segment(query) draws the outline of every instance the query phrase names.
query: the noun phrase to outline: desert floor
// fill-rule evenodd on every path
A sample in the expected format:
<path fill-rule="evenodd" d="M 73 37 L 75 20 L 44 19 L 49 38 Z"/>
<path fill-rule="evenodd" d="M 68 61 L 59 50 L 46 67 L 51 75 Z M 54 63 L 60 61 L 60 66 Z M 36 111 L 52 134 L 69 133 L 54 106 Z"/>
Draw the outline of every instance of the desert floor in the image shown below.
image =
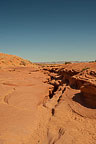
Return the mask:
<path fill-rule="evenodd" d="M 44 65 L 36 67 L 7 67 L 0 70 L 0 144 L 96 144 L 96 84 L 96 63 L 92 64 L 88 63 L 86 64 L 84 63 L 82 64 L 55 65 Z"/>

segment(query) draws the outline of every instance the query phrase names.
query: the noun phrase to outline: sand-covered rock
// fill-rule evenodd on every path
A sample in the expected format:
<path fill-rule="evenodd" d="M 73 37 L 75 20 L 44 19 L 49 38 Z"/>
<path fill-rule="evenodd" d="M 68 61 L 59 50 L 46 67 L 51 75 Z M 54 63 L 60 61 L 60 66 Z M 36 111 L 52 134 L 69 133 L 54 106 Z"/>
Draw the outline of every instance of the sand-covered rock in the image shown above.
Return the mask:
<path fill-rule="evenodd" d="M 0 144 L 84 144 L 96 144 L 96 63 L 82 63 L 66 64 L 44 65 L 36 65 L 31 63 L 16 56 L 9 55 L 5 54 L 1 54 L 0 65 L 1 69 L 0 70 Z M 24 61 L 23 65 L 19 63 L 23 60 Z"/>
<path fill-rule="evenodd" d="M 33 66 L 34 65 L 31 61 L 23 59 L 23 58 L 13 55 L 3 54 L 5 53 L 0 53 L 0 68 L 4 67 L 2 68 L 6 67 L 10 67 L 23 66 L 23 67 L 26 66 Z"/>

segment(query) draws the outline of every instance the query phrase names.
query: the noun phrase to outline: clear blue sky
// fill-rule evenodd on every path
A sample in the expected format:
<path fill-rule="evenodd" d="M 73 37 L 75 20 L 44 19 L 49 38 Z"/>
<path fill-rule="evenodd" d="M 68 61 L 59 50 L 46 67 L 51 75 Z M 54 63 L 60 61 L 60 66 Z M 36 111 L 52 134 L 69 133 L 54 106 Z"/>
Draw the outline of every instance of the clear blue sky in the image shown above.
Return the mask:
<path fill-rule="evenodd" d="M 68 61 L 73 60 L 95 60 L 96 58 L 96 0 L 0 0 L 0 52 L 2 52 L 10 54 L 14 54 L 30 60 L 34 62 L 37 61 L 37 62 L 42 61 L 57 61 L 64 60 Z"/>

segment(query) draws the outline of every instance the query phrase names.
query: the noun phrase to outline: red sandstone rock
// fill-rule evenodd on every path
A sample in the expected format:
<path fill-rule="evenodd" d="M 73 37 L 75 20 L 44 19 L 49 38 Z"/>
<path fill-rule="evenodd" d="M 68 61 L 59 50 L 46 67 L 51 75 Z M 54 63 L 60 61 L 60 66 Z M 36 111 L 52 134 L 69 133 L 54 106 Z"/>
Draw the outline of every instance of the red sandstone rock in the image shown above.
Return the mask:
<path fill-rule="evenodd" d="M 10 55 L 1 54 L 1 58 L 0 65 L 1 66 L 0 73 L 0 144 L 61 144 L 95 144 L 96 142 L 96 63 L 81 63 L 62 65 L 43 65 L 43 67 L 27 63 L 26 66 L 20 64 L 21 58 L 14 56 Z M 14 60 L 10 61 L 11 57 Z"/>

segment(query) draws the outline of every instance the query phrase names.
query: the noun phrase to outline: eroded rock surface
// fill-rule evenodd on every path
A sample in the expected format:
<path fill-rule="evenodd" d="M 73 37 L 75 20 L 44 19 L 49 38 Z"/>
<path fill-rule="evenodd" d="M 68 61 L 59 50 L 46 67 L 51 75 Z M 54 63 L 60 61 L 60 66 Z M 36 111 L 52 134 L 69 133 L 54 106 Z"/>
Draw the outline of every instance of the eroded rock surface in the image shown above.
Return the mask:
<path fill-rule="evenodd" d="M 4 67 L 0 69 L 0 144 L 84 144 L 96 144 L 96 63 L 80 63 L 78 64 L 56 65 L 52 65 L 36 66 L 32 67 L 24 66 L 17 67 L 17 66 Z"/>
<path fill-rule="evenodd" d="M 9 71 L 8 67 L 7 69 L 3 71 L 2 69 L 0 72 L 0 144 L 1 144 L 1 141 L 4 144 L 21 144 L 28 139 L 29 136 L 34 130 L 35 129 L 39 119 L 39 114 L 38 107 L 43 101 L 45 97 L 49 95 L 49 88 L 51 88 L 51 86 L 49 84 L 42 82 L 46 80 L 46 79 L 45 75 L 41 72 L 36 70 L 36 72 L 34 68 L 15 68 L 15 71 Z"/>
<path fill-rule="evenodd" d="M 90 84 L 91 87 L 95 81 L 96 81 L 94 76 L 96 63 L 92 64 L 87 63 L 83 64 L 84 63 L 80 64 L 81 67 L 79 68 L 78 64 L 66 65 L 59 65 L 49 67 L 51 66 L 44 67 L 44 73 L 48 74 L 49 78 L 47 82 L 53 86 L 53 88 L 51 92 L 51 98 L 49 94 L 49 99 L 45 100 L 43 104 L 44 109 L 43 110 L 40 122 L 38 127 L 36 131 L 34 132 L 37 134 L 33 134 L 32 133 L 33 137 L 30 137 L 29 141 L 26 143 L 29 144 L 34 143 L 39 144 L 37 143 L 44 144 L 42 143 L 51 144 L 83 144 L 83 143 L 87 144 L 91 144 L 96 143 L 96 109 L 95 107 L 96 101 L 93 100 L 92 94 L 96 95 L 95 94 L 95 87 L 92 89 L 87 87 L 84 92 L 84 88 L 86 84 Z M 87 96 L 88 100 L 84 98 L 87 90 L 88 91 Z M 46 117 L 44 117 L 43 113 L 46 113 Z M 90 68 L 86 67 L 90 66 Z"/>

